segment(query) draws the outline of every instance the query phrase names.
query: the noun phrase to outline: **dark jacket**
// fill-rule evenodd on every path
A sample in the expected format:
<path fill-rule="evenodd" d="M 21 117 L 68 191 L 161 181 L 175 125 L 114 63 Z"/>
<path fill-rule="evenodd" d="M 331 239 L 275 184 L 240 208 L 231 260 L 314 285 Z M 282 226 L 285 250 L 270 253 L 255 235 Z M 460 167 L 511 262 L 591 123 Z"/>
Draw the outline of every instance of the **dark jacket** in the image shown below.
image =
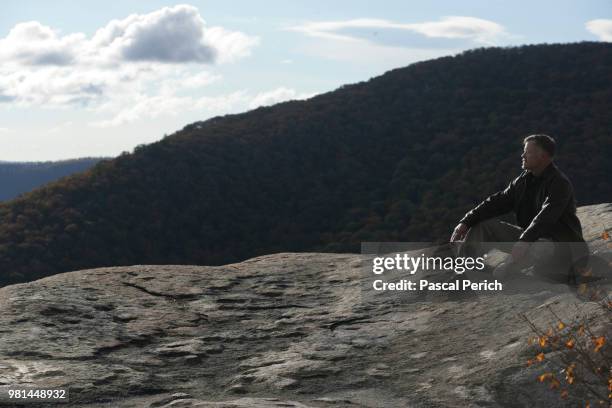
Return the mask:
<path fill-rule="evenodd" d="M 525 170 L 517 178 L 510 182 L 507 188 L 490 196 L 464 216 L 460 222 L 470 227 L 482 221 L 511 212 L 515 213 L 518 225 L 525 230 L 518 240 L 532 242 L 540 238 L 549 238 L 554 241 L 571 242 L 584 242 L 581 224 L 576 214 L 576 206 L 572 184 L 553 162 L 537 177 Z"/>

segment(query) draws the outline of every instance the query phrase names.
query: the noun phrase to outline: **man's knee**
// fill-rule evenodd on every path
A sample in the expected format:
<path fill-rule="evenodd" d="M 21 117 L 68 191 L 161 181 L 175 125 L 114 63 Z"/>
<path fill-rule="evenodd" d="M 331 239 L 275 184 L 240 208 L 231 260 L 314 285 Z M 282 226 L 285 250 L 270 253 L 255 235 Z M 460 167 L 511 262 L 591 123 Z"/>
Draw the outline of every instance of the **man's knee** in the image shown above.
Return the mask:
<path fill-rule="evenodd" d="M 498 233 L 500 229 L 500 221 L 494 218 L 485 220 L 473 225 L 468 232 L 474 239 L 481 241 L 488 241 L 493 239 Z"/>
<path fill-rule="evenodd" d="M 478 223 L 473 225 L 472 228 L 478 228 L 485 229 L 493 227 L 499 223 L 499 219 L 493 218 L 491 219 L 483 220 Z"/>
<path fill-rule="evenodd" d="M 487 233 L 494 229 L 494 225 L 497 221 L 493 219 L 489 219 L 477 223 L 471 226 L 468 231 L 468 235 L 474 238 L 475 236 L 479 240 L 486 238 Z"/>
<path fill-rule="evenodd" d="M 542 262 L 549 262 L 553 260 L 555 256 L 559 254 L 559 249 L 551 239 L 541 238 L 531 244 L 530 247 L 529 252 L 531 256 L 535 261 Z"/>
<path fill-rule="evenodd" d="M 485 220 L 471 226 L 468 230 L 463 242 L 458 251 L 458 256 L 465 256 L 474 257 L 482 255 L 483 253 L 485 242 L 489 241 L 492 235 L 491 233 L 495 220 Z"/>
<path fill-rule="evenodd" d="M 511 243 L 517 241 L 523 231 L 521 227 L 505 222 L 497 218 L 493 218 L 483 222 L 480 227 L 484 241 L 497 242 L 504 242 Z"/>

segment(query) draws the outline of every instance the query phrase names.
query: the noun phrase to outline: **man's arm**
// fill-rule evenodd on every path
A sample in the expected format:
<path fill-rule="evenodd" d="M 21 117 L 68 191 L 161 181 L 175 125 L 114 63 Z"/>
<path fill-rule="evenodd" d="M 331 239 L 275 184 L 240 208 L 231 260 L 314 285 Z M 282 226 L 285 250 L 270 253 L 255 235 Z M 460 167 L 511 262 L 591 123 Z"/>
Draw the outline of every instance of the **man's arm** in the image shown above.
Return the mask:
<path fill-rule="evenodd" d="M 480 222 L 509 212 L 513 210 L 516 187 L 515 186 L 518 178 L 509 183 L 509 185 L 503 190 L 491 195 L 474 208 L 467 213 L 465 215 L 459 222 L 464 224 L 469 228 Z"/>
<path fill-rule="evenodd" d="M 572 195 L 572 188 L 568 181 L 561 177 L 556 177 L 552 182 L 547 196 L 540 211 L 534 218 L 519 238 L 519 241 L 533 242 L 548 232 L 551 228 L 559 219 L 565 210 Z"/>

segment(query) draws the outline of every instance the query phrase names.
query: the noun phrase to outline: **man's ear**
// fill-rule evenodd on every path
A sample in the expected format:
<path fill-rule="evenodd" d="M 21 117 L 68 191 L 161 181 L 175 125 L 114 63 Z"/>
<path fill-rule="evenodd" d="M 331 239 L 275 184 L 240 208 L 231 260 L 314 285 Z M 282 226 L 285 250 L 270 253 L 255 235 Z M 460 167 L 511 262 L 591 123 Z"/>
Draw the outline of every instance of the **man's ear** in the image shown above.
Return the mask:
<path fill-rule="evenodd" d="M 537 146 L 539 154 L 539 158 L 542 160 L 549 160 L 550 158 L 550 157 L 549 153 L 544 150 L 544 149 L 539 146 Z"/>

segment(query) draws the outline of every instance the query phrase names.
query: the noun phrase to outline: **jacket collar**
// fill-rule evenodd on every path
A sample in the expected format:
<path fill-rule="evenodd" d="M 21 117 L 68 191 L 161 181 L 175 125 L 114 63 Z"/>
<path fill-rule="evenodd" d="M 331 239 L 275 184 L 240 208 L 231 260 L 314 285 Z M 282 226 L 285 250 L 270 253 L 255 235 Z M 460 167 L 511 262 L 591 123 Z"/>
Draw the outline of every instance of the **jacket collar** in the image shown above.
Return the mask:
<path fill-rule="evenodd" d="M 532 174 L 535 178 L 543 179 L 547 179 L 554 174 L 557 169 L 555 164 L 552 161 L 544 170 L 539 176 L 536 176 Z"/>
<path fill-rule="evenodd" d="M 532 181 L 539 180 L 545 180 L 551 177 L 557 170 L 557 166 L 552 161 L 550 163 L 539 176 L 535 176 L 533 173 L 528 170 L 523 170 L 523 172 L 518 176 L 526 180 L 528 179 Z"/>
<path fill-rule="evenodd" d="M 523 170 L 519 177 L 523 178 L 527 178 L 541 180 L 546 179 L 550 177 L 558 170 L 554 162 L 551 162 L 544 170 L 540 175 L 536 177 L 531 171 L 527 170 Z"/>

